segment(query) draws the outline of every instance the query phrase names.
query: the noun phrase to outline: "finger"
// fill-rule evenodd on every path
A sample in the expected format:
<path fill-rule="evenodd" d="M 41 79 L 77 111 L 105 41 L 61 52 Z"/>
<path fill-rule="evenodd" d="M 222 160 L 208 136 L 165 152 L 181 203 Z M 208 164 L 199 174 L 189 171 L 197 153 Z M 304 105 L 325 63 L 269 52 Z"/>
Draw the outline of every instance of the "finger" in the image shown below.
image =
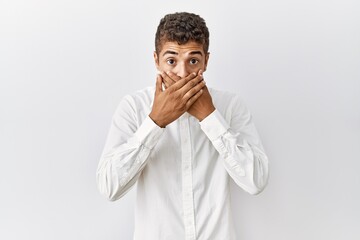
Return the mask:
<path fill-rule="evenodd" d="M 200 91 L 199 91 L 189 99 L 186 103 L 186 110 L 188 110 L 196 101 L 202 94 L 203 92 L 202 88 Z"/>
<path fill-rule="evenodd" d="M 196 94 L 200 91 L 203 91 L 203 88 L 207 86 L 204 85 L 206 84 L 205 81 L 201 81 L 200 83 L 196 84 L 193 88 L 189 89 L 190 90 L 186 92 L 183 97 L 184 100 L 187 101 Z"/>
<path fill-rule="evenodd" d="M 196 73 L 192 73 L 190 74 L 184 78 L 179 80 L 174 84 L 170 87 L 175 91 L 181 88 L 191 80 L 195 78 L 197 76 Z"/>
<path fill-rule="evenodd" d="M 205 84 L 205 80 L 204 82 L 203 79 L 203 77 L 199 75 L 196 76 L 196 77 L 188 81 L 181 89 L 183 95 L 184 95 L 193 88 L 199 84 L 202 80 Z"/>
<path fill-rule="evenodd" d="M 163 72 L 162 71 L 161 75 L 163 79 L 166 89 L 167 88 L 174 84 L 175 82 L 167 73 Z"/>
<path fill-rule="evenodd" d="M 170 71 L 166 73 L 168 74 L 167 75 L 175 82 L 180 80 L 181 78 L 181 77 Z"/>
<path fill-rule="evenodd" d="M 161 93 L 162 91 L 162 77 L 159 75 L 157 75 L 156 83 L 155 94 Z"/>

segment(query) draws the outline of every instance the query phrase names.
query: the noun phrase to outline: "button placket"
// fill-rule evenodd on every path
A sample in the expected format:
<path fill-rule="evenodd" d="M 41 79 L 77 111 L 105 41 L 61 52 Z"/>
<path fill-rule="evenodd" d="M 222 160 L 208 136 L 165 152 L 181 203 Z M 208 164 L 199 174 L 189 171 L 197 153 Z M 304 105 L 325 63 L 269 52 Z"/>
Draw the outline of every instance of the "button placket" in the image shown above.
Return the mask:
<path fill-rule="evenodd" d="M 185 114 L 180 119 L 180 136 L 181 140 L 182 160 L 182 193 L 183 203 L 184 223 L 186 240 L 196 240 L 195 223 L 194 208 L 193 193 L 192 170 L 192 157 L 190 135 L 189 117 Z"/>

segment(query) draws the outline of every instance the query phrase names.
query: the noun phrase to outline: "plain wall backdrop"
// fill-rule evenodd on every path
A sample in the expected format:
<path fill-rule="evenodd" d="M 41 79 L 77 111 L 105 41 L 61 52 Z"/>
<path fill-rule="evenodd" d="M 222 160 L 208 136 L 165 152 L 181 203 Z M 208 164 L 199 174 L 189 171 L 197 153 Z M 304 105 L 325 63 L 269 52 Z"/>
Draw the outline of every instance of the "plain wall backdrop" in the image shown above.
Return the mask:
<path fill-rule="evenodd" d="M 115 108 L 125 94 L 155 84 L 156 71 L 153 60 L 154 36 L 159 21 L 167 12 L 186 11 L 198 13 L 206 20 L 210 31 L 210 62 L 205 76 L 208 86 L 239 93 L 251 111 L 270 161 L 270 179 L 266 190 L 258 196 L 251 196 L 232 184 L 232 203 L 239 240 L 277 240 L 360 239 L 360 2 L 356 0 L 327 0 L 187 1 L 56 0 L 0 0 L 0 240 L 29 240 L 127 240 L 132 238 L 135 188 L 117 202 L 108 202 L 97 190 L 95 172 Z"/>

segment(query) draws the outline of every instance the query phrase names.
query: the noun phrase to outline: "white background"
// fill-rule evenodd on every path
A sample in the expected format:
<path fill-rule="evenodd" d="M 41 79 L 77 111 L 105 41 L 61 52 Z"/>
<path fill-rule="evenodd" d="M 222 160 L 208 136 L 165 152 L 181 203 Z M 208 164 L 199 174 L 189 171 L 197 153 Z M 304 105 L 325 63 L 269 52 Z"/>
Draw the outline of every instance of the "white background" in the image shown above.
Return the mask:
<path fill-rule="evenodd" d="M 156 73 L 152 57 L 155 31 L 160 18 L 175 11 L 188 11 L 197 13 L 204 17 L 210 30 L 210 62 L 205 76 L 208 86 L 236 92 L 242 96 L 251 111 L 270 161 L 270 181 L 264 192 L 257 196 L 248 195 L 233 184 L 233 206 L 237 231 L 241 240 L 277 240 L 360 239 L 360 2 L 355 0 L 303 0 L 213 1 L 165 1 L 65 0 L 50 1 L 42 0 L 0 0 L 0 7 L 0 212 L 0 239 L 9 240 L 29 239 L 34 240 L 120 240 L 132 239 L 135 189 L 117 202 L 109 202 L 97 192 L 95 172 L 115 108 L 125 94 L 154 84 Z"/>

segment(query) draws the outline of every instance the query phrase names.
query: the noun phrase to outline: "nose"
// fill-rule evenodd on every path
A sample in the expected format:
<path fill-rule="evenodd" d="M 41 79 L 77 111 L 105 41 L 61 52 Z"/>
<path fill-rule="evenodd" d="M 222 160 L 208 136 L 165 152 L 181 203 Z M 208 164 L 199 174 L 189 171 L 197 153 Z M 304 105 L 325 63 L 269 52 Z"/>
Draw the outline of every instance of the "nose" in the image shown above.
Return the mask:
<path fill-rule="evenodd" d="M 182 63 L 178 63 L 175 70 L 175 74 L 176 74 L 182 78 L 183 78 L 189 75 L 190 74 L 190 70 L 187 65 L 183 61 Z"/>

